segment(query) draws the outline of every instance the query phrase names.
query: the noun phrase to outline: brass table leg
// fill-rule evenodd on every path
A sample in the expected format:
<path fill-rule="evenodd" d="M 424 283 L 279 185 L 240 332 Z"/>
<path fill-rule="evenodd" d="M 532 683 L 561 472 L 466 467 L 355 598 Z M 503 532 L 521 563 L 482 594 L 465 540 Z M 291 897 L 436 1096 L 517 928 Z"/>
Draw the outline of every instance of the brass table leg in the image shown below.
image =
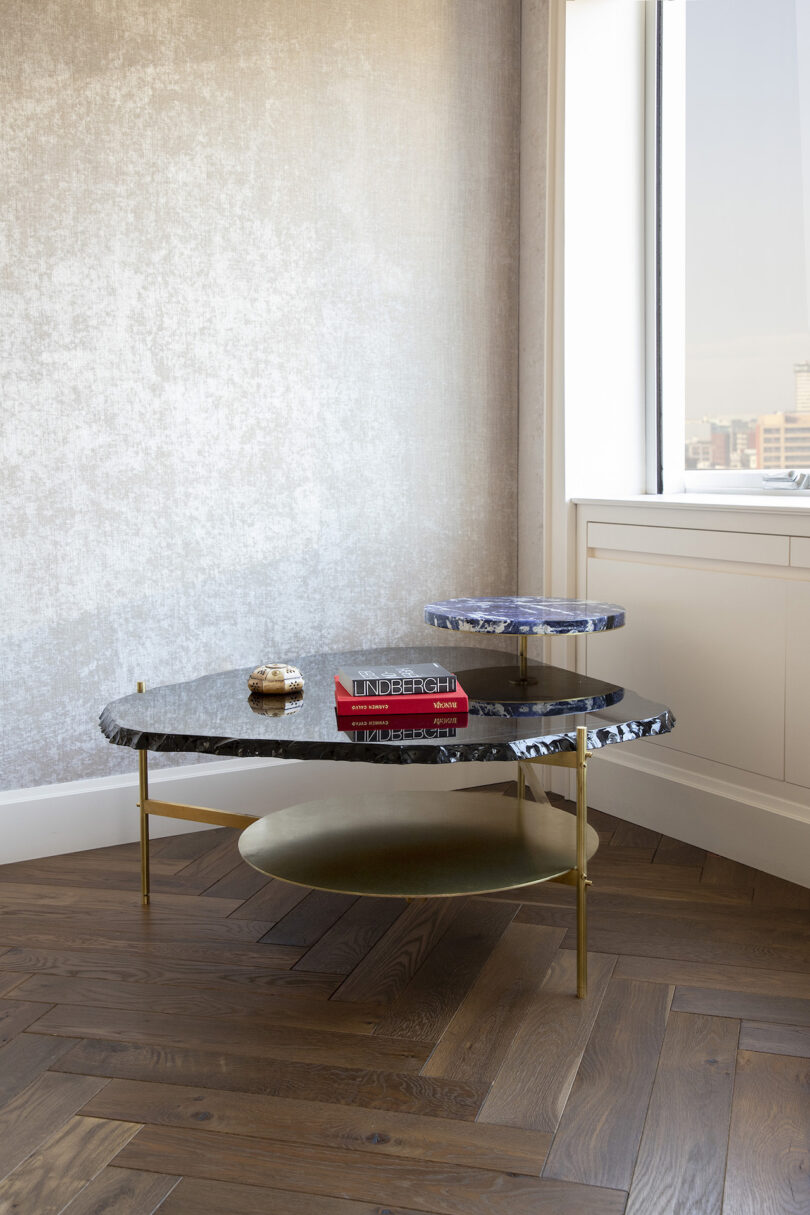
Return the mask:
<path fill-rule="evenodd" d="M 146 808 L 148 800 L 148 778 L 147 755 L 146 750 L 139 750 L 138 755 L 139 787 L 140 841 L 141 885 L 141 899 L 144 906 L 148 905 L 150 901 L 149 837 L 148 813 Z M 137 692 L 143 693 L 146 685 L 140 680 L 137 684 Z"/>
<path fill-rule="evenodd" d="M 518 799 L 524 799 L 527 783 L 531 789 L 536 801 L 549 802 L 535 768 L 542 766 L 562 767 L 576 770 L 576 865 L 567 872 L 553 879 L 575 887 L 577 918 L 577 996 L 584 999 L 587 989 L 587 924 L 586 903 L 587 889 L 592 884 L 587 875 L 588 842 L 586 768 L 592 753 L 587 748 L 587 727 L 578 727 L 576 731 L 576 752 L 561 752 L 518 762 L 517 791 Z"/>
<path fill-rule="evenodd" d="M 584 999 L 587 989 L 587 922 L 586 899 L 587 889 L 590 883 L 587 877 L 586 834 L 587 822 L 587 795 L 586 776 L 587 762 L 590 757 L 587 747 L 587 727 L 578 727 L 576 734 L 577 745 L 576 754 L 576 806 L 577 834 L 576 838 L 577 858 L 576 876 L 577 884 L 577 996 Z"/>
<path fill-rule="evenodd" d="M 138 749 L 139 798 L 138 802 L 140 831 L 141 902 L 145 906 L 150 905 L 149 817 L 153 816 L 191 821 L 214 826 L 222 826 L 242 830 L 256 821 L 256 816 L 214 809 L 209 807 L 169 802 L 149 798 L 148 769 L 148 752 L 144 749 Z M 145 692 L 145 683 L 139 680 L 136 690 L 139 694 Z"/>

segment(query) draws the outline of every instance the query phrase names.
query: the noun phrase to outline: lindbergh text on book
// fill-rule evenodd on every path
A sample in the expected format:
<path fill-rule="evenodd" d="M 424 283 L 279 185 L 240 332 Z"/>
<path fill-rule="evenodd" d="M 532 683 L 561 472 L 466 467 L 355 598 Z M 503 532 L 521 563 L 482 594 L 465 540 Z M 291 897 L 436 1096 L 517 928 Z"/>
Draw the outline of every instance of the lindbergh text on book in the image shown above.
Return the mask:
<path fill-rule="evenodd" d="M 371 680 L 358 680 L 354 682 L 353 694 L 360 696 L 408 695 L 445 693 L 455 690 L 456 681 L 454 677 L 432 677 L 418 678 L 407 677 L 387 679 L 383 678 Z"/>
<path fill-rule="evenodd" d="M 402 696 L 450 693 L 456 691 L 456 676 L 436 663 L 403 666 L 340 668 L 337 678 L 340 684 L 353 696 Z"/>

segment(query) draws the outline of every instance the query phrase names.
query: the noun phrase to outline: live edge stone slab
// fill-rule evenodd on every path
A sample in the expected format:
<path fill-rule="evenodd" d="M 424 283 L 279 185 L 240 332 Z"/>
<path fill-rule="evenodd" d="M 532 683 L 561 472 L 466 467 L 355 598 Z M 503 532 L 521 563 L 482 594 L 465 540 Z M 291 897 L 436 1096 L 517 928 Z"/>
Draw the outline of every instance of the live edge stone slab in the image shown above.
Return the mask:
<path fill-rule="evenodd" d="M 475 761 L 506 761 L 576 750 L 576 727 L 587 726 L 590 749 L 670 732 L 675 720 L 668 707 L 647 700 L 624 688 L 619 702 L 606 705 L 603 697 L 595 697 L 593 710 L 524 717 L 470 714 L 466 725 L 453 730 L 418 731 L 408 730 L 371 731 L 361 740 L 338 729 L 334 706 L 334 676 L 341 666 L 437 662 L 454 672 L 504 664 L 505 655 L 499 651 L 437 646 L 312 654 L 287 658 L 303 673 L 306 690 L 296 711 L 274 717 L 262 711 L 246 687 L 251 668 L 233 670 L 128 695 L 105 706 L 99 722 L 109 742 L 142 750 L 199 753 L 223 756 L 339 760 L 395 764 L 436 764 Z M 531 662 L 528 669 L 541 683 L 544 665 Z M 570 673 L 580 693 L 582 677 Z M 578 709 L 588 702 L 579 694 L 575 705 Z"/>
<path fill-rule="evenodd" d="M 484 598 L 459 598 L 427 604 L 424 610 L 424 620 L 431 625 L 456 631 L 499 634 L 548 635 L 600 632 L 621 627 L 625 624 L 625 610 L 619 605 L 572 599 L 523 596 L 505 596 Z"/>

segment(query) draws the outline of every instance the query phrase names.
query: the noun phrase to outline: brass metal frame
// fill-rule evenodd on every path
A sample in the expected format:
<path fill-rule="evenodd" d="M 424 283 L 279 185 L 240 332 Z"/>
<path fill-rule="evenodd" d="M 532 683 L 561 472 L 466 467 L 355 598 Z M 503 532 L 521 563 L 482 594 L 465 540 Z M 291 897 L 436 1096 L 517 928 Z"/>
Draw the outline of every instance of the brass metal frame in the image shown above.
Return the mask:
<path fill-rule="evenodd" d="M 198 822 L 214 826 L 224 826 L 242 830 L 255 821 L 258 816 L 182 803 L 168 802 L 149 798 L 147 750 L 138 750 L 139 777 L 140 849 L 141 879 L 141 900 L 144 907 L 150 904 L 149 830 L 148 821 L 150 815 Z M 137 688 L 138 693 L 145 692 L 145 684 L 138 681 Z"/>
<path fill-rule="evenodd" d="M 518 798 L 524 798 L 527 779 L 537 797 L 545 798 L 545 793 L 536 781 L 532 781 L 532 768 L 536 766 L 548 766 L 576 769 L 576 841 L 577 863 L 570 871 L 548 880 L 576 887 L 577 983 L 577 997 L 584 998 L 587 992 L 587 890 L 593 884 L 587 875 L 586 833 L 587 827 L 587 764 L 592 755 L 588 748 L 586 727 L 581 726 L 576 729 L 576 751 L 557 753 L 519 761 L 518 766 Z"/>
<path fill-rule="evenodd" d="M 586 777 L 587 763 L 592 754 L 587 748 L 587 729 L 583 726 L 576 729 L 576 751 L 560 752 L 518 761 L 517 783 L 519 799 L 525 798 L 527 782 L 539 800 L 547 799 L 532 770 L 539 765 L 576 769 L 576 846 L 577 862 L 574 868 L 549 880 L 576 887 L 577 935 L 577 997 L 584 998 L 587 990 L 587 933 L 586 894 L 591 882 L 587 876 L 586 836 L 587 824 L 587 800 Z M 258 816 L 180 803 L 170 802 L 149 798 L 147 750 L 138 750 L 139 789 L 141 900 L 144 907 L 150 904 L 149 815 L 193 821 L 215 826 L 225 826 L 242 830 L 257 820 Z M 138 681 L 137 692 L 145 692 L 145 683 Z M 525 656 L 521 646 L 521 660 Z"/>

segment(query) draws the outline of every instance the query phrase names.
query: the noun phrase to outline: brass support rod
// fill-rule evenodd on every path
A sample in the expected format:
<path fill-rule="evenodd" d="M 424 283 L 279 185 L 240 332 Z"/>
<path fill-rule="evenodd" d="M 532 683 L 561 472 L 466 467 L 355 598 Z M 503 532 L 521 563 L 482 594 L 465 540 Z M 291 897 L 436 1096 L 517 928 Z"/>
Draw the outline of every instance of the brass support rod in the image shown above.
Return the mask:
<path fill-rule="evenodd" d="M 148 905 L 150 901 L 149 837 L 148 814 L 146 807 L 148 800 L 148 775 L 147 754 L 146 750 L 138 750 L 139 791 L 140 843 L 141 883 L 141 899 L 144 906 Z M 145 683 L 140 680 L 137 684 L 137 692 L 142 694 L 145 690 Z"/>
<path fill-rule="evenodd" d="M 198 806 L 191 804 L 167 802 L 150 798 L 147 802 L 147 813 L 154 816 L 186 820 L 218 826 L 244 829 L 256 821 L 256 816 Z"/>
<path fill-rule="evenodd" d="M 518 760 L 517 773 L 517 797 L 520 802 L 524 801 L 525 797 L 526 784 L 526 780 L 522 762 Z"/>
<path fill-rule="evenodd" d="M 531 758 L 521 761 L 534 765 L 546 765 L 558 767 L 572 768 L 576 768 L 577 764 L 577 760 L 576 751 L 569 751 L 557 752 L 546 755 Z"/>
<path fill-rule="evenodd" d="M 525 683 L 528 677 L 527 670 L 527 635 L 520 635 L 519 640 L 519 678 L 521 683 Z"/>
<path fill-rule="evenodd" d="M 578 885 L 578 876 L 575 868 L 555 877 L 548 879 L 551 882 L 560 883 L 575 887 Z"/>
<path fill-rule="evenodd" d="M 587 762 L 590 757 L 587 747 L 587 727 L 579 726 L 576 732 L 576 812 L 577 894 L 577 996 L 584 999 L 587 989 L 587 937 L 586 894 L 589 883 L 587 876 L 586 834 L 587 828 L 587 791 L 586 776 Z"/>

